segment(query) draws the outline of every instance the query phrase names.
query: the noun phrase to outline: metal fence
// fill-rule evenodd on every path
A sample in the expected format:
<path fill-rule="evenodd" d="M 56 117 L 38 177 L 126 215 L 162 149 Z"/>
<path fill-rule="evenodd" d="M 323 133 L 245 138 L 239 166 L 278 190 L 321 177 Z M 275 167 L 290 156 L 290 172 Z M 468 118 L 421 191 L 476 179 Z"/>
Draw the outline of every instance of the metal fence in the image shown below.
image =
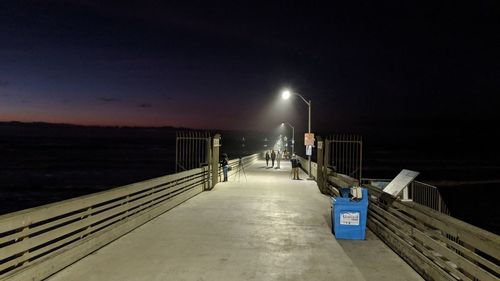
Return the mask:
<path fill-rule="evenodd" d="M 210 142 L 211 140 L 210 133 L 206 132 L 186 131 L 184 132 L 178 132 L 176 138 L 176 162 L 175 171 L 179 172 L 201 167 L 209 164 L 210 150 Z"/>
<path fill-rule="evenodd" d="M 362 177 L 362 162 L 363 150 L 362 137 L 358 135 L 339 134 L 330 136 L 325 139 L 325 163 L 326 167 L 332 169 L 334 172 L 343 174 L 356 179 L 360 182 Z"/>
<path fill-rule="evenodd" d="M 417 181 L 413 181 L 403 190 L 399 196 L 400 200 L 408 200 L 413 202 L 427 207 L 442 213 L 449 215 L 451 214 L 439 191 L 438 187 L 421 182 Z M 364 184 L 369 184 L 377 187 L 382 189 L 392 180 L 388 179 L 375 179 L 363 178 L 361 182 Z"/>
<path fill-rule="evenodd" d="M 450 215 L 450 212 L 440 193 L 438 188 L 434 186 L 425 183 L 414 181 L 408 186 L 409 192 L 409 199 L 417 203 L 428 207 L 445 214 Z"/>

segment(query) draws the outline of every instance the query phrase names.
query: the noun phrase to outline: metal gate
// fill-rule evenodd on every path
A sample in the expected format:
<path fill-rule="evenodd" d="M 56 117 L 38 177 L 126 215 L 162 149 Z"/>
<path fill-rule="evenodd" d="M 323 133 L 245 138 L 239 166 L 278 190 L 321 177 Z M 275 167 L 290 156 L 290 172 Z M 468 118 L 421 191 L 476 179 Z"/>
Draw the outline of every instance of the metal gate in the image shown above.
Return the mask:
<path fill-rule="evenodd" d="M 178 132 L 176 136 L 176 165 L 175 169 L 176 173 L 179 172 L 201 167 L 209 165 L 210 161 L 211 141 L 210 132 L 205 132 L 185 131 L 183 132 Z"/>
<path fill-rule="evenodd" d="M 334 135 L 325 139 L 325 164 L 327 168 L 329 168 L 338 173 L 343 174 L 358 180 L 360 183 L 362 176 L 362 154 L 363 152 L 362 137 L 358 135 L 347 135 L 342 134 L 338 135 Z"/>

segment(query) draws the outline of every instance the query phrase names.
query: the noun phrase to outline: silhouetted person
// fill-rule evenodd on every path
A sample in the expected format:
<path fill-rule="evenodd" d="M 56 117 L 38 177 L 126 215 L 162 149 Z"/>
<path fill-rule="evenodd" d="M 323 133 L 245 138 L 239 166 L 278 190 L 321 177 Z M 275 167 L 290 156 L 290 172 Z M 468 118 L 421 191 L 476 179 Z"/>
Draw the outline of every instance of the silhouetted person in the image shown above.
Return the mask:
<path fill-rule="evenodd" d="M 300 180 L 299 175 L 299 171 L 300 163 L 295 154 L 293 154 L 291 158 L 291 162 L 293 173 L 293 179 L 296 180 Z"/>
<path fill-rule="evenodd" d="M 222 156 L 222 160 L 220 161 L 221 167 L 223 168 L 223 172 L 224 180 L 222 181 L 227 182 L 228 180 L 228 157 L 226 153 L 223 153 Z"/>
<path fill-rule="evenodd" d="M 271 153 L 272 167 L 274 167 L 274 162 L 276 158 L 276 152 L 275 154 L 274 150 L 272 150 Z"/>
<path fill-rule="evenodd" d="M 266 151 L 265 160 L 266 158 L 266 167 L 268 167 L 268 163 L 269 163 L 270 156 L 268 151 Z"/>

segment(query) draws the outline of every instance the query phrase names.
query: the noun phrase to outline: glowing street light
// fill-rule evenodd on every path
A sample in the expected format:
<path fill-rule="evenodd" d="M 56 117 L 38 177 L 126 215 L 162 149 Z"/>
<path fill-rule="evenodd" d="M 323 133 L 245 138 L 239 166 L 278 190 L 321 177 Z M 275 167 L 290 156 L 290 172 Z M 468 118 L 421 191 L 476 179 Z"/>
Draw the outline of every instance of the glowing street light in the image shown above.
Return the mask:
<path fill-rule="evenodd" d="M 306 100 L 303 96 L 298 93 L 290 91 L 289 89 L 286 89 L 282 91 L 282 98 L 286 100 L 287 99 L 293 94 L 301 98 L 308 106 L 308 132 L 310 135 L 311 131 L 311 100 Z M 308 169 L 309 179 L 312 179 L 311 168 L 311 155 L 308 155 Z M 312 148 L 311 151 L 312 153 Z"/>
<path fill-rule="evenodd" d="M 290 96 L 291 95 L 289 90 L 284 90 L 282 93 L 282 98 L 284 99 L 288 99 Z"/>
<path fill-rule="evenodd" d="M 294 127 L 290 124 L 287 122 L 283 122 L 285 123 L 281 123 L 282 128 L 285 124 L 288 125 L 291 129 L 292 127 L 292 156 L 294 153 L 294 142 L 295 144 L 294 137 Z"/>

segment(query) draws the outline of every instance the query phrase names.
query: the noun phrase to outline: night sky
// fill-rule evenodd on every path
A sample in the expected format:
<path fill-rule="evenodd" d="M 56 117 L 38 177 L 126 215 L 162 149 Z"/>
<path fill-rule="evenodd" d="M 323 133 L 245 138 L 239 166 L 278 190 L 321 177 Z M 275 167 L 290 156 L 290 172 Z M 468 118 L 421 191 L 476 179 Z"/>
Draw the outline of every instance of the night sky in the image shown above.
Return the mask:
<path fill-rule="evenodd" d="M 0 1 L 0 121 L 37 121 L 91 125 L 174 126 L 202 128 L 270 130 L 283 121 L 294 124 L 299 131 L 307 128 L 307 107 L 300 99 L 281 101 L 278 93 L 287 86 L 313 101 L 313 130 L 321 132 L 402 129 L 463 132 L 485 127 L 494 133 L 499 130 L 494 123 L 498 118 L 500 79 L 500 10 L 492 2 L 474 1 L 324 1 L 277 1 L 260 3 L 253 1 L 178 1 L 166 4 L 161 1 L 101 1 L 28 1 Z"/>

